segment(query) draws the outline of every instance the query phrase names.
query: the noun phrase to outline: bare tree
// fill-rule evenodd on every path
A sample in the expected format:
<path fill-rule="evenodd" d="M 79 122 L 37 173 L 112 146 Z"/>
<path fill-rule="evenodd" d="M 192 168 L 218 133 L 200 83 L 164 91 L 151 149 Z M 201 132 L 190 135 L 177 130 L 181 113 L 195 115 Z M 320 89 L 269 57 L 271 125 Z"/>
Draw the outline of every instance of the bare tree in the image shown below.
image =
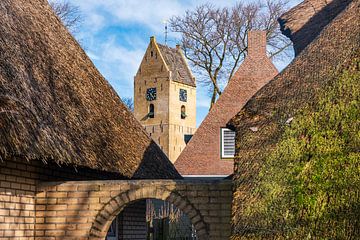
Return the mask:
<path fill-rule="evenodd" d="M 247 32 L 253 28 L 267 31 L 268 54 L 272 57 L 287 57 L 290 42 L 286 37 L 281 34 L 278 24 L 277 19 L 282 13 L 286 11 L 287 0 L 268 0 L 265 2 L 239 2 L 232 8 L 225 7 L 219 8 L 209 4 L 200 5 L 195 10 L 186 12 L 184 16 L 176 16 L 170 19 L 170 26 L 172 31 L 180 33 L 182 35 L 180 42 L 185 55 L 200 77 L 199 82 L 208 87 L 211 98 L 210 109 L 216 101 L 217 97 L 221 95 L 223 86 L 231 79 L 236 70 L 247 54 Z"/>
<path fill-rule="evenodd" d="M 65 0 L 50 0 L 49 3 L 51 7 L 55 13 L 60 19 L 66 28 L 74 35 L 77 33 L 83 20 L 79 7 L 70 3 L 69 1 Z"/>
<path fill-rule="evenodd" d="M 134 103 L 133 98 L 129 97 L 125 97 L 121 98 L 122 102 L 126 105 L 128 109 L 132 112 L 134 111 Z"/>

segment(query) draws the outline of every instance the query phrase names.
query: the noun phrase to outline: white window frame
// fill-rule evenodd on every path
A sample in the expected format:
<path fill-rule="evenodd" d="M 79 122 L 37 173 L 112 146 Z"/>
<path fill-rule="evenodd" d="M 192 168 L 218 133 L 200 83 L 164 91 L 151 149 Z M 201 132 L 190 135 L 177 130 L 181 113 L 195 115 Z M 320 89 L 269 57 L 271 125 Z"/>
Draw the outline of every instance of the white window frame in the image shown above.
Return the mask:
<path fill-rule="evenodd" d="M 235 150 L 236 142 L 235 143 L 236 137 L 235 132 L 230 129 L 224 127 L 220 129 L 221 133 L 220 131 L 220 140 L 221 148 L 220 146 L 221 150 L 220 148 L 221 152 L 220 155 L 222 159 L 233 159 L 235 154 Z M 226 131 L 230 131 L 234 133 L 234 154 L 232 155 L 225 154 L 224 137 Z"/>

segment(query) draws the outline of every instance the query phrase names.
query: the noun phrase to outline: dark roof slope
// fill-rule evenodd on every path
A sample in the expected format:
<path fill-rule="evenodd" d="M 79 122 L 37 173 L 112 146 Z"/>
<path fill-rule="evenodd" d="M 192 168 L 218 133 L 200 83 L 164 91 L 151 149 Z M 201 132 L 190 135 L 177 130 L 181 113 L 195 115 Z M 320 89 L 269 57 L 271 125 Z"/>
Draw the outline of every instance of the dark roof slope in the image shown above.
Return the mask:
<path fill-rule="evenodd" d="M 80 166 L 117 173 L 128 178 L 175 178 L 180 176 L 165 155 L 149 137 L 138 122 L 121 102 L 119 97 L 97 70 L 91 61 L 54 14 L 46 0 L 0 0 L 0 159 L 6 159 L 15 155 L 23 156 L 29 160 L 34 159 L 41 159 L 45 161 L 54 161 L 59 164 Z"/>
<path fill-rule="evenodd" d="M 192 75 L 184 57 L 183 57 L 180 49 L 178 45 L 176 49 L 168 47 L 168 46 L 157 43 L 157 44 L 164 59 L 166 63 L 173 75 L 171 80 L 188 85 L 196 87 L 195 79 Z"/>
<path fill-rule="evenodd" d="M 261 89 L 231 121 L 230 125 L 237 129 L 235 171 L 234 178 L 236 189 L 233 202 L 233 221 L 235 229 L 235 234 L 251 234 L 253 224 L 243 215 L 248 203 L 256 201 L 256 194 L 253 190 L 256 185 L 261 164 L 280 140 L 284 130 L 285 122 L 295 115 L 304 105 L 312 103 L 319 89 L 323 89 L 329 82 L 337 78 L 337 70 L 348 65 L 355 58 L 360 58 L 360 1 L 353 2 L 328 25 L 324 29 L 314 41 L 306 47 L 296 59 L 280 74 Z M 249 129 L 256 126 L 258 131 L 254 132 Z"/>
<path fill-rule="evenodd" d="M 276 68 L 266 54 L 266 33 L 262 31 L 250 31 L 248 39 L 249 45 L 248 55 L 226 87 L 224 91 L 220 97 L 206 117 L 176 161 L 175 166 L 182 175 L 229 175 L 233 173 L 234 164 L 232 159 L 221 159 L 220 140 L 220 132 L 222 127 L 226 127 L 227 122 L 240 110 L 251 97 L 258 90 L 278 73 Z"/>
<path fill-rule="evenodd" d="M 345 9 L 347 5 L 352 1 L 350 0 L 306 0 L 301 3 L 290 10 L 284 14 L 278 19 L 281 27 L 283 34 L 290 38 L 294 44 L 294 49 L 296 55 L 300 53 L 308 44 L 314 40 L 325 26 L 341 12 Z"/>

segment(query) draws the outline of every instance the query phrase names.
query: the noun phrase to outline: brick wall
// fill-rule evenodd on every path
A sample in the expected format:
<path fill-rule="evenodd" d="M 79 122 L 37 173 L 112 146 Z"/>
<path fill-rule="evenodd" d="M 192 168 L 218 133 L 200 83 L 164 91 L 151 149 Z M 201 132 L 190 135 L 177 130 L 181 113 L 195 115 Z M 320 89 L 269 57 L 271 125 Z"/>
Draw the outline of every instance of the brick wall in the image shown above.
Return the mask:
<path fill-rule="evenodd" d="M 33 239 L 34 234 L 35 212 L 35 204 L 36 176 L 32 173 L 34 170 L 33 166 L 19 164 L 15 162 L 5 162 L 0 164 L 0 239 Z"/>
<path fill-rule="evenodd" d="M 12 159 L 0 162 L 0 239 L 18 239 L 22 240 L 29 239 L 33 239 L 36 234 L 34 223 L 40 221 L 36 219 L 36 209 L 35 204 L 36 188 L 39 182 L 43 181 L 66 180 L 80 180 L 108 178 L 115 178 L 115 174 L 104 174 L 100 172 L 88 169 L 78 169 L 76 172 L 74 168 L 68 167 L 60 167 L 54 164 L 44 164 L 40 161 L 29 161 L 19 158 Z"/>
<path fill-rule="evenodd" d="M 40 161 L 27 162 L 21 159 L 15 159 L 0 163 L 0 239 L 18 239 L 22 240 L 35 239 L 48 239 L 52 240 L 63 239 L 103 239 L 113 219 L 130 203 L 143 199 L 152 198 L 165 200 L 173 204 L 184 212 L 191 220 L 198 232 L 200 239 L 226 239 L 230 234 L 231 198 L 231 181 L 201 181 L 197 182 L 182 180 L 142 180 L 66 181 L 72 179 L 79 180 L 99 178 L 112 178 L 103 173 L 84 169 L 63 168 L 51 164 L 45 165 Z M 134 209 L 125 211 L 123 216 L 134 214 Z M 48 182 L 53 179 L 62 180 L 58 182 Z M 122 233 L 126 233 L 125 228 Z M 139 228 L 139 232 L 143 231 Z"/>
<path fill-rule="evenodd" d="M 165 200 L 173 204 L 181 210 L 190 218 L 198 233 L 199 239 L 227 239 L 230 235 L 231 199 L 231 181 L 200 181 L 196 182 L 183 180 L 135 180 L 123 181 L 91 181 L 56 183 L 45 183 L 38 188 L 36 206 L 36 236 L 51 239 L 103 239 L 107 232 L 112 221 L 129 203 L 142 199 L 152 198 Z"/>

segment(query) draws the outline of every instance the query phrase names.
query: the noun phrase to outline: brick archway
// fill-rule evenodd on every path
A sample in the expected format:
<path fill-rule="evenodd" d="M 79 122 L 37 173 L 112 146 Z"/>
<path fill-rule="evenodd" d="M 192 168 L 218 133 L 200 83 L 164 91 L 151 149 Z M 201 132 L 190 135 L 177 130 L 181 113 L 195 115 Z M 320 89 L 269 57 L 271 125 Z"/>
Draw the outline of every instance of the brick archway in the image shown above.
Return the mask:
<path fill-rule="evenodd" d="M 189 217 L 197 232 L 197 236 L 199 240 L 205 240 L 209 239 L 208 229 L 199 210 L 194 207 L 186 197 L 182 196 L 177 193 L 167 189 L 163 187 L 141 187 L 136 189 L 131 189 L 114 197 L 110 199 L 98 213 L 95 218 L 90 231 L 90 239 L 105 239 L 108 230 L 112 222 L 115 218 L 126 206 L 135 201 L 143 199 L 157 199 L 166 201 L 173 204 L 182 211 Z"/>

